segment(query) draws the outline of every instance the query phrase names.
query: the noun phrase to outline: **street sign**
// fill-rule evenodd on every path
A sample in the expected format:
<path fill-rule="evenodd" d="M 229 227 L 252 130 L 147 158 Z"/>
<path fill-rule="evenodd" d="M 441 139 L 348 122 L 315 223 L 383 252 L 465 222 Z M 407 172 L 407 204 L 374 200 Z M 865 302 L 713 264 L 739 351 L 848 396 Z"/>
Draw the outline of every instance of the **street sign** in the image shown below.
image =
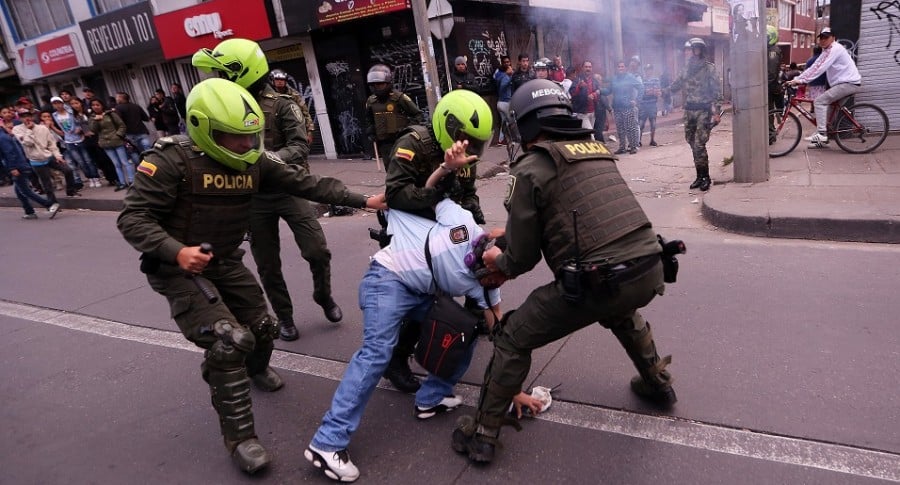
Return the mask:
<path fill-rule="evenodd" d="M 437 38 L 442 40 L 448 38 L 454 25 L 452 7 L 447 0 L 432 0 L 430 4 L 427 8 L 427 13 L 429 20 L 429 27 L 432 34 Z"/>

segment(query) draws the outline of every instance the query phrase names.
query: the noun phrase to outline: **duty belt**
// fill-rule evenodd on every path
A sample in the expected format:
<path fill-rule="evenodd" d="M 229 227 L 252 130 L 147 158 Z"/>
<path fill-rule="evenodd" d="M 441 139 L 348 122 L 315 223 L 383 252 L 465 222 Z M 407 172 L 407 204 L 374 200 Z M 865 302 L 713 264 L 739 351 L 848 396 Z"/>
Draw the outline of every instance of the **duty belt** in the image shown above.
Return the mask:
<path fill-rule="evenodd" d="M 661 262 L 658 254 L 651 254 L 613 265 L 586 265 L 584 272 L 584 282 L 587 287 L 595 291 L 606 292 L 614 295 L 618 290 L 620 285 L 633 281 L 643 276 Z"/>

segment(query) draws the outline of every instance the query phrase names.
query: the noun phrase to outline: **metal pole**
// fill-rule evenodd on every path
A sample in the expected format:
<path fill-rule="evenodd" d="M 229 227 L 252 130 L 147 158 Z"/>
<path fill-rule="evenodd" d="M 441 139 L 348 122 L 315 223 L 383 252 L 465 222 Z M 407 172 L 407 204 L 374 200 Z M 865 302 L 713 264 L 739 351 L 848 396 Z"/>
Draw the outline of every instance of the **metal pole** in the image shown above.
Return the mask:
<path fill-rule="evenodd" d="M 624 59 L 624 53 L 622 31 L 621 0 L 612 0 L 612 16 L 611 20 L 613 33 L 612 33 L 614 53 L 616 57 L 613 61 L 614 63 Z"/>
<path fill-rule="evenodd" d="M 768 181 L 768 127 L 767 114 L 768 108 L 766 20 L 765 1 L 756 0 L 758 17 L 749 19 L 747 29 L 743 28 L 743 24 L 735 21 L 735 28 L 739 31 L 732 34 L 730 83 L 732 87 L 732 101 L 734 113 L 733 129 L 734 181 L 740 183 L 752 183 Z"/>
<path fill-rule="evenodd" d="M 435 81 L 439 79 L 435 62 L 434 49 L 430 31 L 426 5 L 424 0 L 411 0 L 411 6 L 415 23 L 418 46 L 423 72 L 423 79 L 429 109 L 432 114 L 440 96 L 440 90 Z"/>

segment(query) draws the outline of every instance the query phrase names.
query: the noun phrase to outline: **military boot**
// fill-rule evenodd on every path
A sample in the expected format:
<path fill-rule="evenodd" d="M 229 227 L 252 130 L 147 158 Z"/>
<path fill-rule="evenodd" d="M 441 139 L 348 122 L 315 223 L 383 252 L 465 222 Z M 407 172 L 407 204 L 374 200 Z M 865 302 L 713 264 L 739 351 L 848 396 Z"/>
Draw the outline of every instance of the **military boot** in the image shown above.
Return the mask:
<path fill-rule="evenodd" d="M 399 353 L 395 351 L 387 368 L 384 373 L 384 377 L 387 378 L 396 389 L 406 393 L 414 393 L 418 391 L 421 385 L 417 377 L 413 375 L 409 363 L 409 358 L 407 354 L 403 353 Z"/>
<path fill-rule="evenodd" d="M 459 418 L 457 422 L 457 428 L 453 431 L 451 439 L 451 447 L 458 453 L 465 454 L 472 461 L 478 463 L 490 463 L 494 458 L 496 446 L 499 444 L 499 429 L 490 430 L 476 424 L 474 417 L 467 415 Z"/>
<path fill-rule="evenodd" d="M 665 368 L 671 361 L 671 355 L 661 359 L 657 352 L 649 323 L 645 323 L 644 327 L 640 330 L 615 328 L 612 330 L 637 369 L 640 374 L 632 379 L 630 384 L 633 392 L 640 397 L 660 407 L 668 408 L 675 404 L 677 398 L 672 387 L 673 378 Z"/>
<path fill-rule="evenodd" d="M 702 182 L 703 175 L 702 174 L 701 168 L 695 165 L 695 169 L 697 177 L 695 179 L 690 185 L 689 188 L 693 190 L 698 188 L 701 186 Z"/>
<path fill-rule="evenodd" d="M 700 183 L 698 186 L 701 191 L 708 191 L 712 184 L 711 179 L 709 175 L 709 170 L 708 166 L 700 169 L 701 173 Z"/>
<path fill-rule="evenodd" d="M 284 381 L 276 371 L 270 367 L 268 367 L 264 370 L 257 374 L 250 376 L 250 378 L 253 383 L 258 389 L 268 392 L 274 392 L 280 389 L 284 386 Z"/>

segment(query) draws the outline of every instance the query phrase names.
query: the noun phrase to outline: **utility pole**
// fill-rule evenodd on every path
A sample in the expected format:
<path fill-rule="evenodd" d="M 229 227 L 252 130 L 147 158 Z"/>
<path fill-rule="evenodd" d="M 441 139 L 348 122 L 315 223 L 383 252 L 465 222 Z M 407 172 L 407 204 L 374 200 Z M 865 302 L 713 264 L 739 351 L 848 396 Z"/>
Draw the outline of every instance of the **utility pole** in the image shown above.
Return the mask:
<path fill-rule="evenodd" d="M 732 88 L 732 102 L 734 114 L 732 142 L 734 161 L 734 181 L 740 183 L 753 183 L 766 181 L 769 177 L 768 138 L 768 118 L 767 52 L 765 4 L 764 0 L 755 0 L 758 16 L 748 19 L 746 23 L 735 21 L 736 32 L 732 32 L 729 82 Z"/>
<path fill-rule="evenodd" d="M 617 62 L 620 60 L 624 59 L 624 52 L 622 34 L 621 0 L 611 0 L 612 5 L 611 28 L 612 26 L 613 47 L 616 58 L 612 62 Z"/>
<path fill-rule="evenodd" d="M 439 78 L 435 58 L 435 54 L 434 49 L 425 0 L 411 0 L 411 6 L 415 24 L 418 46 L 422 67 L 426 95 L 430 113 L 433 113 L 440 96 L 440 87 L 436 84 Z"/>

